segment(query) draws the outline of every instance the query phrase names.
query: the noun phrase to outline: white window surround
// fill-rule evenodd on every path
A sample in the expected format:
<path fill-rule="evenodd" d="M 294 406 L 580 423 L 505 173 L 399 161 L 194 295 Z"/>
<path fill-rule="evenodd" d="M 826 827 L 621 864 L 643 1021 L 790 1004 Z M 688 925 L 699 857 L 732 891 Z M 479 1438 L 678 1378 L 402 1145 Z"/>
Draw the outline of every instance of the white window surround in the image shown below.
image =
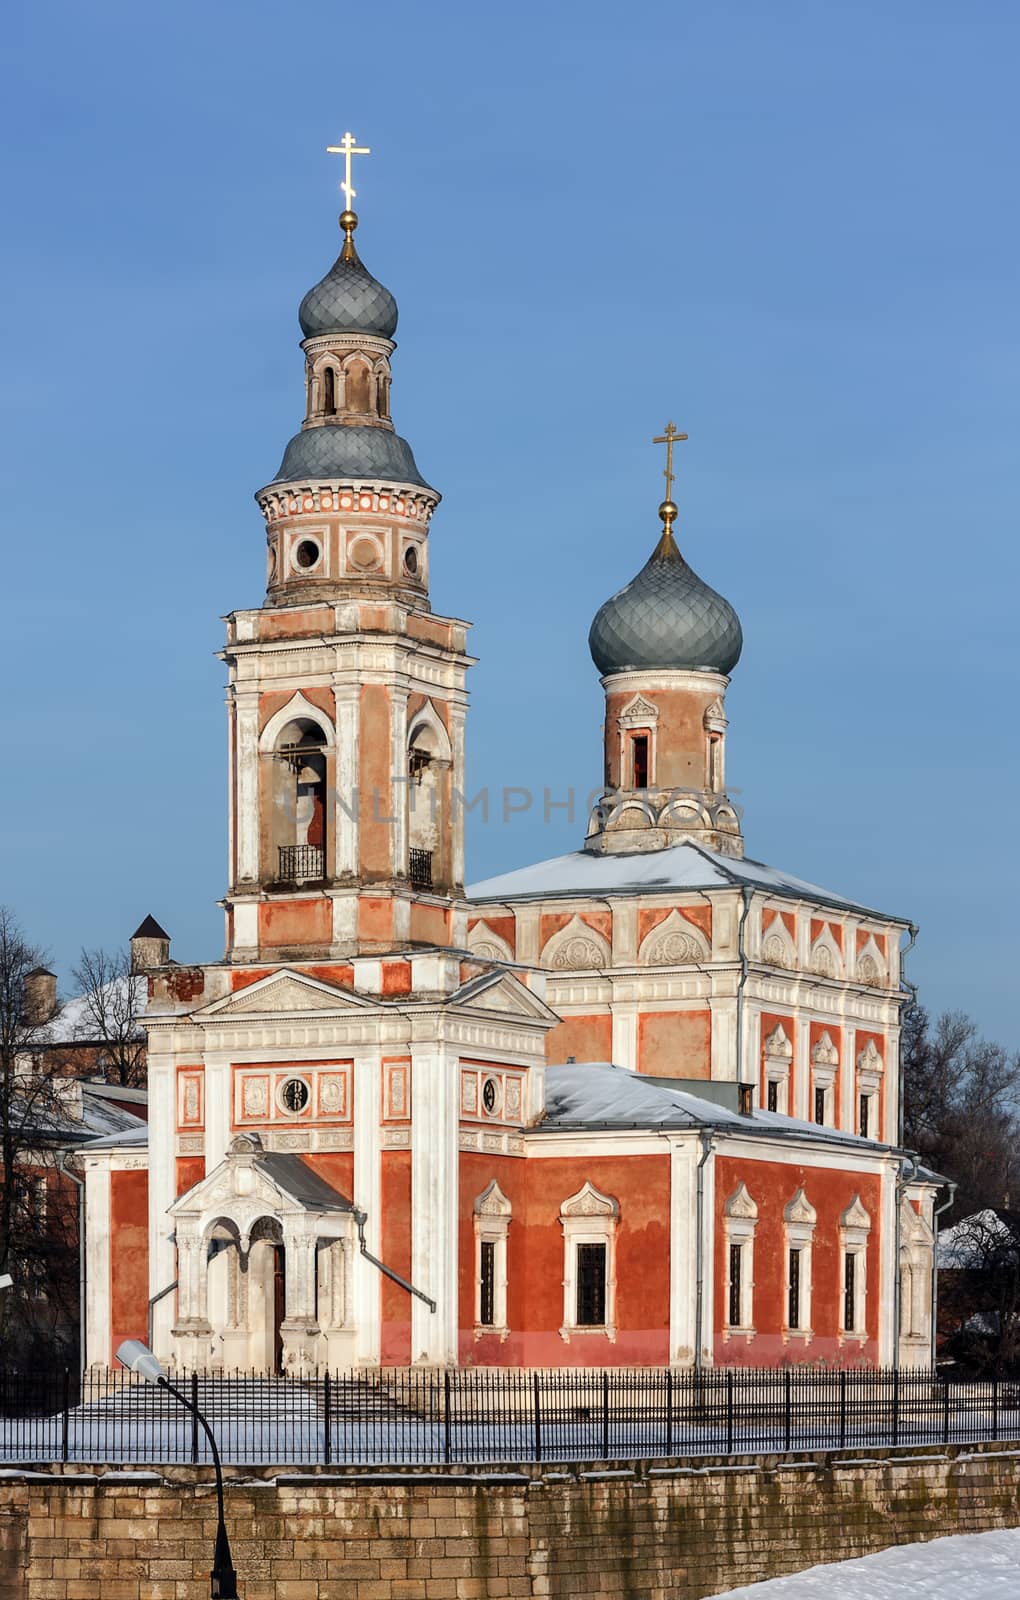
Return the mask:
<path fill-rule="evenodd" d="M 787 971 L 797 970 L 798 962 L 796 945 L 781 915 L 777 913 L 762 932 L 761 959 L 766 964 Z"/>
<path fill-rule="evenodd" d="M 812 1246 L 817 1214 L 800 1187 L 784 1209 L 785 1261 L 784 1340 L 802 1339 L 806 1344 L 813 1336 L 811 1311 L 812 1301 Z M 789 1257 L 792 1250 L 800 1250 L 799 1301 L 799 1326 L 793 1329 L 785 1324 L 789 1315 Z"/>
<path fill-rule="evenodd" d="M 486 1335 L 496 1335 L 502 1343 L 510 1332 L 507 1318 L 507 1293 L 508 1279 L 507 1252 L 508 1232 L 512 1217 L 512 1206 L 494 1178 L 474 1202 L 475 1274 L 474 1335 L 476 1340 Z M 481 1324 L 482 1242 L 491 1242 L 494 1247 L 493 1319 L 492 1324 Z"/>
<path fill-rule="evenodd" d="M 648 732 L 648 786 L 654 786 L 656 767 L 657 726 L 659 718 L 658 708 L 640 694 L 634 696 L 620 712 L 617 719 L 619 735 L 619 768 L 621 781 L 618 787 L 622 790 L 631 788 L 629 763 L 628 734 L 635 732 Z"/>
<path fill-rule="evenodd" d="M 839 1290 L 840 1294 L 839 1337 L 841 1343 L 854 1340 L 864 1343 L 867 1337 L 867 1246 L 871 1225 L 871 1218 L 861 1202 L 859 1195 L 855 1194 L 852 1201 L 840 1217 L 840 1269 Z M 848 1255 L 855 1256 L 853 1328 L 845 1327 L 845 1263 Z"/>
<path fill-rule="evenodd" d="M 873 1040 L 869 1039 L 864 1049 L 858 1054 L 856 1062 L 857 1069 L 858 1121 L 857 1131 L 861 1131 L 859 1125 L 859 1102 L 861 1097 L 867 1097 L 871 1103 L 869 1107 L 869 1118 L 868 1137 L 872 1139 L 880 1139 L 881 1131 L 879 1124 L 880 1102 L 879 1092 L 883 1076 L 883 1060 L 875 1045 Z"/>
<path fill-rule="evenodd" d="M 281 708 L 268 721 L 259 738 L 259 751 L 264 754 L 275 752 L 279 737 L 290 722 L 297 720 L 308 720 L 317 725 L 322 733 L 325 747 L 331 749 L 335 742 L 333 725 L 322 710 L 307 700 L 300 690 Z"/>
<path fill-rule="evenodd" d="M 564 1237 L 563 1322 L 559 1332 L 565 1343 L 575 1336 L 596 1334 L 616 1340 L 616 1236 L 619 1217 L 619 1205 L 617 1200 L 602 1193 L 587 1180 L 582 1188 L 561 1205 L 559 1218 Z M 579 1325 L 576 1319 L 578 1273 L 577 1269 L 578 1247 L 585 1244 L 604 1244 L 606 1249 L 605 1322 L 600 1325 Z"/>
<path fill-rule="evenodd" d="M 774 1081 L 778 1087 L 776 1111 L 789 1115 L 790 1101 L 790 1082 L 793 1053 L 793 1046 L 780 1022 L 764 1041 L 764 1061 L 765 1103 L 767 1107 L 767 1084 Z"/>
<path fill-rule="evenodd" d="M 825 1124 L 835 1123 L 836 1119 L 833 1114 L 833 1091 L 838 1070 L 839 1055 L 830 1035 L 827 1030 L 821 1036 L 811 1051 L 813 1089 L 823 1091 L 825 1098 Z"/>
<path fill-rule="evenodd" d="M 900 1202 L 900 1341 L 907 1345 L 926 1345 L 930 1337 L 931 1303 L 931 1282 L 934 1240 L 932 1232 L 923 1218 L 905 1195 Z"/>
<path fill-rule="evenodd" d="M 724 1340 L 737 1333 L 753 1338 L 755 1330 L 753 1318 L 754 1288 L 754 1238 L 758 1220 L 758 1208 L 742 1180 L 724 1204 L 725 1290 L 724 1308 L 726 1317 Z M 729 1323 L 729 1271 L 730 1253 L 732 1246 L 741 1250 L 740 1299 L 740 1321 L 736 1324 Z"/>

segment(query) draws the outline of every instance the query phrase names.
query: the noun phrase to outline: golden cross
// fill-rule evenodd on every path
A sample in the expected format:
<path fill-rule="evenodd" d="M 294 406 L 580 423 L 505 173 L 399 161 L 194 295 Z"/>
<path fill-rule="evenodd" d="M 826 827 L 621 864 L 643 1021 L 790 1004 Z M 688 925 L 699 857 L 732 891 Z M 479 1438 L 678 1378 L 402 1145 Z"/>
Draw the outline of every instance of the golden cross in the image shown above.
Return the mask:
<path fill-rule="evenodd" d="M 345 179 L 338 185 L 345 196 L 346 210 L 353 210 L 353 203 L 356 193 L 352 185 L 352 156 L 371 153 L 369 147 L 358 147 L 355 138 L 350 132 L 346 132 L 338 146 L 327 147 L 327 152 L 345 156 Z"/>
<path fill-rule="evenodd" d="M 674 442 L 688 441 L 688 434 L 677 431 L 675 425 L 672 421 L 668 421 L 665 427 L 664 435 L 653 438 L 653 444 L 665 443 L 667 447 L 666 464 L 663 475 L 666 479 L 666 502 L 672 502 L 672 486 L 674 479 L 672 468 L 672 455 Z"/>

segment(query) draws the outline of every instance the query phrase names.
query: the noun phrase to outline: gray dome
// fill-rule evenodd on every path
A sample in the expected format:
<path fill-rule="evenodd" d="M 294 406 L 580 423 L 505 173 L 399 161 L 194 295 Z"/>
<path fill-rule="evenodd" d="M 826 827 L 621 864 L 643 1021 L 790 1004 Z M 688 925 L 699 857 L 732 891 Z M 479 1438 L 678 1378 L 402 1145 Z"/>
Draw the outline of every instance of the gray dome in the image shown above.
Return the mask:
<path fill-rule="evenodd" d="M 394 296 L 366 270 L 353 247 L 346 246 L 326 276 L 305 294 L 299 308 L 299 322 L 305 338 L 335 333 L 359 333 L 391 339 L 397 326 L 398 310 Z"/>
<path fill-rule="evenodd" d="M 342 424 L 337 423 L 305 429 L 293 437 L 287 445 L 280 468 L 272 481 L 351 480 L 368 479 L 430 487 L 419 472 L 410 445 L 388 428 Z"/>
<path fill-rule="evenodd" d="M 667 526 L 653 555 L 633 580 L 603 604 L 591 625 L 588 644 L 595 664 L 602 676 L 621 671 L 654 669 L 709 670 L 728 674 L 739 658 L 743 644 L 740 621 L 731 604 L 702 581 L 684 561 Z"/>

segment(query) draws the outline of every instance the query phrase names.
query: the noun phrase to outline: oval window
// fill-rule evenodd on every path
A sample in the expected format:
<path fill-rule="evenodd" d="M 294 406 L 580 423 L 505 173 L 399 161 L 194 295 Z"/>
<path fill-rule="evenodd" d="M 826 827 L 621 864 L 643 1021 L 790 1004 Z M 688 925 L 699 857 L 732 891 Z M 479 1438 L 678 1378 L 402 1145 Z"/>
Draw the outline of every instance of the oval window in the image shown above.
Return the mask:
<path fill-rule="evenodd" d="M 317 563 L 321 554 L 319 545 L 315 541 L 308 539 L 302 539 L 296 546 L 294 553 L 294 562 L 297 567 L 303 569 L 309 569 Z"/>
<path fill-rule="evenodd" d="M 414 546 L 408 546 L 404 555 L 404 564 L 406 572 L 412 576 L 417 573 L 419 565 L 419 560 L 417 551 Z"/>
<path fill-rule="evenodd" d="M 307 1107 L 309 1100 L 309 1092 L 308 1085 L 302 1080 L 295 1077 L 286 1081 L 283 1085 L 280 1092 L 280 1103 L 284 1110 L 294 1114 L 300 1113 Z"/>
<path fill-rule="evenodd" d="M 498 1100 L 498 1086 L 496 1080 L 492 1078 L 486 1078 L 483 1084 L 482 1091 L 482 1103 L 486 1112 L 492 1114 L 496 1111 Z"/>

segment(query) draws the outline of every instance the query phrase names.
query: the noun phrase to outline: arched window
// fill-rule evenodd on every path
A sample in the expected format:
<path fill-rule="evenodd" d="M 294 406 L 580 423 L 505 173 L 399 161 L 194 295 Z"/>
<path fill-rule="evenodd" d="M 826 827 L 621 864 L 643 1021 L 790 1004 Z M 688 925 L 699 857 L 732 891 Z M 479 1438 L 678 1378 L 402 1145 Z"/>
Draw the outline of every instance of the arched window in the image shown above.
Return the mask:
<path fill-rule="evenodd" d="M 328 366 L 323 373 L 323 410 L 328 416 L 336 413 L 336 382 L 334 370 Z"/>
<path fill-rule="evenodd" d="M 326 877 L 326 775 L 325 736 L 321 728 L 309 719 L 299 718 L 287 724 L 278 736 L 273 753 L 272 833 L 277 852 L 277 877 L 284 882 L 318 881 Z"/>

